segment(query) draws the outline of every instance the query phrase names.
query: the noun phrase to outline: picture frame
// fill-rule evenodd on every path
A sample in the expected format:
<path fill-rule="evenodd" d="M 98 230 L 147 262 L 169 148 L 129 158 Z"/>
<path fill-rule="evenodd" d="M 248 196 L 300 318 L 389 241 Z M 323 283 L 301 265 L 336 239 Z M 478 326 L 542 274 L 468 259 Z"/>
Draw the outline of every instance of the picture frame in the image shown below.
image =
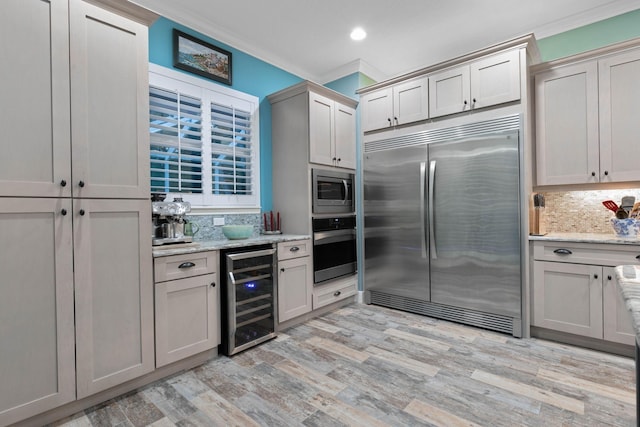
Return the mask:
<path fill-rule="evenodd" d="M 174 67 L 186 71 L 229 85 L 232 85 L 232 53 L 228 51 L 190 35 L 175 29 L 173 31 L 173 59 Z"/>

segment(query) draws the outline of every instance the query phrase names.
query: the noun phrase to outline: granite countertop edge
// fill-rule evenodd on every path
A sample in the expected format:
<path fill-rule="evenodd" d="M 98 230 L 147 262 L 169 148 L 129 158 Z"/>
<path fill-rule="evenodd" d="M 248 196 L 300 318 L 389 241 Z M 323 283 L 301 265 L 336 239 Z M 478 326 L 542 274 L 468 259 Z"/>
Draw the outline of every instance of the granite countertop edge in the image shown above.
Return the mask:
<path fill-rule="evenodd" d="M 640 344 L 640 265 L 623 265 L 615 267 L 615 271 L 618 285 L 618 291 L 631 315 L 633 327 L 636 339 L 636 343 Z"/>
<path fill-rule="evenodd" d="M 154 258 L 167 256 L 188 254 L 193 253 L 244 247 L 265 244 L 310 239 L 309 235 L 282 234 L 278 235 L 265 235 L 253 236 L 247 239 L 229 240 L 230 239 L 197 241 L 192 243 L 174 245 L 154 246 L 152 252 Z"/>
<path fill-rule="evenodd" d="M 543 235 L 529 235 L 529 241 L 556 241 L 582 243 L 620 244 L 629 245 L 640 245 L 640 239 L 636 238 L 624 238 L 618 237 L 614 234 L 598 233 L 550 233 Z"/>

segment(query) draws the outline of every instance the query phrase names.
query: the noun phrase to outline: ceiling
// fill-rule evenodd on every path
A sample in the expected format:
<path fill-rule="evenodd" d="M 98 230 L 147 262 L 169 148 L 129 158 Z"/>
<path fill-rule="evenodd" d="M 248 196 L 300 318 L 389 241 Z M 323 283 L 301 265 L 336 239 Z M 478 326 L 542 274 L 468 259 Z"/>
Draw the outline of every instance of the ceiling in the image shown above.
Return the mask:
<path fill-rule="evenodd" d="M 538 39 L 639 8 L 638 0 L 332 0 L 129 0 L 159 14 L 303 78 L 323 83 L 360 71 L 378 81 L 446 60 L 525 34 L 534 33 Z M 348 35 L 355 26 L 362 26 L 368 33 L 367 39 L 358 42 L 351 40 Z"/>

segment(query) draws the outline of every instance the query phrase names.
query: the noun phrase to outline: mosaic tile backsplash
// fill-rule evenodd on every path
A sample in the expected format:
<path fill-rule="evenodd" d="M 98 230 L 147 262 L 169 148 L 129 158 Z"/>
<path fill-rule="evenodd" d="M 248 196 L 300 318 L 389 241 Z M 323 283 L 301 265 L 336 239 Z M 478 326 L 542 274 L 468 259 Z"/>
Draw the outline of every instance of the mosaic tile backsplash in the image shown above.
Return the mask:
<path fill-rule="evenodd" d="M 187 215 L 186 219 L 198 226 L 198 230 L 194 236 L 194 241 L 213 240 L 222 240 L 226 239 L 222 232 L 222 226 L 213 226 L 214 218 L 224 218 L 225 225 L 241 225 L 250 224 L 254 226 L 253 236 L 258 236 L 261 231 L 261 214 L 215 214 L 213 215 Z"/>
<path fill-rule="evenodd" d="M 547 233 L 554 232 L 581 233 L 599 233 L 612 234 L 613 232 L 609 219 L 613 217 L 613 213 L 605 208 L 601 203 L 605 200 L 613 200 L 619 206 L 622 196 L 633 196 L 640 202 L 640 189 L 626 189 L 621 190 L 574 191 L 570 192 L 541 192 L 545 197 L 545 210 L 543 216 Z"/>

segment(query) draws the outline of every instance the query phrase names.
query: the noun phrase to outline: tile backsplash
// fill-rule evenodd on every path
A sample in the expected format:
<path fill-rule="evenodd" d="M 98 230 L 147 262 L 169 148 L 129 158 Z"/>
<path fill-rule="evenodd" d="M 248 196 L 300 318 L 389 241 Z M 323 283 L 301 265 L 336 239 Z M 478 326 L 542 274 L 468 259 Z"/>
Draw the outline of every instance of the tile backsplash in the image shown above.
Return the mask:
<path fill-rule="evenodd" d="M 627 189 L 623 190 L 604 190 L 561 192 L 543 192 L 545 199 L 545 211 L 543 216 L 547 232 L 592 233 L 614 233 L 608 220 L 613 216 L 613 212 L 609 211 L 602 205 L 602 201 L 611 199 L 619 205 L 623 196 L 633 196 L 640 202 L 640 189 Z"/>
<path fill-rule="evenodd" d="M 194 236 L 194 241 L 213 240 L 222 240 L 226 238 L 222 234 L 222 225 L 214 225 L 214 219 L 223 218 L 225 225 L 238 225 L 251 224 L 254 228 L 253 235 L 258 236 L 261 231 L 261 215 L 257 213 L 255 214 L 223 214 L 201 215 L 187 215 L 185 219 L 197 225 L 199 229 Z"/>

